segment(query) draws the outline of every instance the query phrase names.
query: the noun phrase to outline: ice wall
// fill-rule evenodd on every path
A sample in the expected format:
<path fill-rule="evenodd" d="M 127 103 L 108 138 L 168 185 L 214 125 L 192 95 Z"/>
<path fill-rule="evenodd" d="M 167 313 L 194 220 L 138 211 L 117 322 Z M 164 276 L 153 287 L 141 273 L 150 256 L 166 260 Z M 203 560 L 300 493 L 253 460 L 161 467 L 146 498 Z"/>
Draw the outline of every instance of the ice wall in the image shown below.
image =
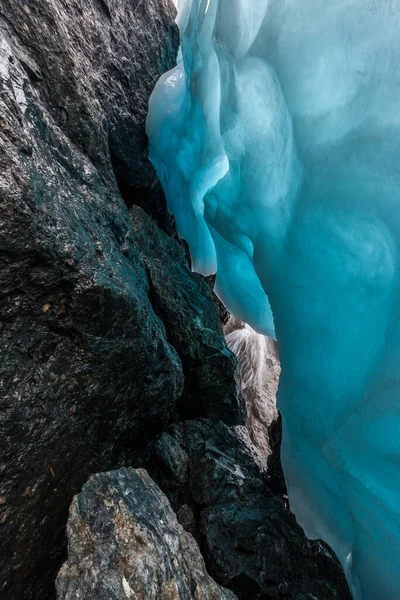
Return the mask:
<path fill-rule="evenodd" d="M 309 535 L 323 538 L 337 551 L 357 599 L 370 600 L 400 600 L 400 301 L 399 297 L 400 167 L 400 0 L 180 0 L 179 24 L 182 37 L 182 51 L 177 68 L 161 78 L 151 99 L 148 123 L 152 159 L 162 181 L 181 235 L 189 241 L 195 268 L 204 272 L 217 271 L 217 291 L 230 310 L 257 330 L 278 338 L 283 369 L 278 400 L 284 423 L 283 459 L 293 509 Z"/>

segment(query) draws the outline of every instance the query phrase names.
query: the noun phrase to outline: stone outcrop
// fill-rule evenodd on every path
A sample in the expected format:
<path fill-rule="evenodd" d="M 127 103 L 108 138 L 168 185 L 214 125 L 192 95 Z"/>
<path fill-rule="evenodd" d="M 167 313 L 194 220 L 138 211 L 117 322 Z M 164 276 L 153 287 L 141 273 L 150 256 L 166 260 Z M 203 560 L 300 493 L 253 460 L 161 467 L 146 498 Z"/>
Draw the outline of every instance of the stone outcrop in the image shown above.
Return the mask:
<path fill-rule="evenodd" d="M 342 569 L 333 553 L 321 541 L 309 541 L 288 508 L 284 498 L 271 492 L 263 455 L 258 452 L 244 427 L 230 428 L 220 421 L 196 420 L 171 426 L 150 448 L 145 462 L 150 474 L 169 498 L 182 523 L 199 540 L 209 573 L 219 584 L 232 590 L 240 600 L 292 599 L 297 600 L 352 600 Z"/>
<path fill-rule="evenodd" d="M 72 502 L 67 529 L 69 542 L 68 560 L 63 566 L 57 578 L 58 600 L 172 600 L 235 600 L 236 596 L 231 592 L 218 586 L 207 573 L 198 545 L 193 538 L 178 522 L 166 497 L 143 470 L 122 469 L 112 472 L 95 475 L 83 487 L 82 491 Z"/>
<path fill-rule="evenodd" d="M 244 402 L 241 398 L 236 359 L 225 343 L 220 319 L 214 303 L 211 289 L 200 275 L 189 271 L 184 250 L 178 242 L 158 230 L 154 223 L 137 205 L 132 212 L 135 238 L 141 257 L 146 268 L 150 289 L 149 297 L 155 310 L 165 326 L 168 340 L 177 351 L 182 362 L 185 379 L 184 392 L 179 401 L 177 419 L 203 417 L 222 420 L 231 425 L 244 424 L 246 415 Z"/>
<path fill-rule="evenodd" d="M 268 474 L 270 487 L 273 492 L 279 494 L 286 494 L 287 490 L 281 462 L 282 420 L 276 408 L 278 386 L 281 369 L 277 345 L 275 341 L 256 332 L 237 318 L 230 316 L 224 327 L 224 331 L 226 342 L 237 358 L 241 384 L 246 406 L 246 420 L 245 424 L 253 443 L 268 462 Z"/>
<path fill-rule="evenodd" d="M 252 441 L 262 454 L 267 458 L 272 452 L 268 431 L 271 425 L 277 420 L 278 414 L 276 406 L 276 398 L 281 370 L 277 346 L 274 340 L 258 333 L 238 319 L 231 317 L 224 329 L 228 346 L 237 357 L 243 393 L 245 399 L 247 416 L 246 425 Z"/>
<path fill-rule="evenodd" d="M 54 597 L 54 578 L 66 553 L 65 526 L 70 502 L 91 473 L 128 464 L 139 447 L 174 419 L 184 389 L 186 356 L 182 339 L 178 350 L 151 302 L 156 288 L 154 271 L 142 257 L 128 208 L 138 203 L 162 226 L 171 230 L 161 190 L 146 155 L 147 142 L 144 127 L 149 95 L 159 75 L 174 64 L 178 43 L 173 4 L 166 0 L 69 0 L 2 0 L 0 10 L 0 440 L 1 487 L 0 492 L 0 595 L 8 600 L 45 600 Z M 218 318 L 214 305 L 190 271 L 182 266 L 178 286 L 186 276 L 196 301 L 207 316 L 202 325 L 202 312 L 196 315 L 198 330 L 207 330 Z M 209 333 L 216 365 L 219 359 L 232 376 L 235 362 L 217 333 Z M 152 227 L 153 245 L 164 242 L 159 229 Z M 233 379 L 226 396 L 232 400 L 235 386 Z"/>

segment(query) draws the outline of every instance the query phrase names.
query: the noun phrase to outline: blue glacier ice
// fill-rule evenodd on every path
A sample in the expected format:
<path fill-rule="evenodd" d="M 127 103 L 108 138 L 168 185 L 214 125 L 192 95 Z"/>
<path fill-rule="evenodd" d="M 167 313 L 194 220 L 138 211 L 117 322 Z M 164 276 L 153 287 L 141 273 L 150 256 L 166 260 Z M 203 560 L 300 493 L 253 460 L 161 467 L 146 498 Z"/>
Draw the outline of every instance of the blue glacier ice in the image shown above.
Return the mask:
<path fill-rule="evenodd" d="M 282 366 L 278 403 L 284 419 L 283 461 L 293 510 L 309 536 L 323 538 L 335 549 L 345 569 L 354 598 L 365 600 L 400 600 L 400 309 L 399 286 L 400 201 L 400 0 L 179 0 L 178 20 L 182 44 L 177 68 L 161 77 L 150 101 L 148 123 L 151 157 L 166 191 L 169 208 L 175 216 L 179 232 L 189 243 L 195 269 L 205 273 L 217 272 L 216 290 L 230 310 L 256 330 L 278 339 Z"/>

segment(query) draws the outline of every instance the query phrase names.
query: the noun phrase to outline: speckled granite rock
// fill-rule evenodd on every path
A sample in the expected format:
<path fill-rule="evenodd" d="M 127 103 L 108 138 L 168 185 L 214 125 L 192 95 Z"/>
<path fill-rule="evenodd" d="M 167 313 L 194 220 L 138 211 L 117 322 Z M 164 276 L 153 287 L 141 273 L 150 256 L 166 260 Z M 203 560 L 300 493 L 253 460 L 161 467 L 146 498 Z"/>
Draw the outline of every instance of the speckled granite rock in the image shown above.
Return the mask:
<path fill-rule="evenodd" d="M 196 541 L 179 524 L 166 497 L 143 470 L 122 469 L 112 472 L 95 475 L 84 485 L 81 493 L 75 497 L 71 506 L 68 527 L 69 548 L 68 561 L 63 565 L 57 580 L 58 600 L 190 600 L 235 600 L 235 594 L 217 585 L 206 572 L 204 562 Z"/>

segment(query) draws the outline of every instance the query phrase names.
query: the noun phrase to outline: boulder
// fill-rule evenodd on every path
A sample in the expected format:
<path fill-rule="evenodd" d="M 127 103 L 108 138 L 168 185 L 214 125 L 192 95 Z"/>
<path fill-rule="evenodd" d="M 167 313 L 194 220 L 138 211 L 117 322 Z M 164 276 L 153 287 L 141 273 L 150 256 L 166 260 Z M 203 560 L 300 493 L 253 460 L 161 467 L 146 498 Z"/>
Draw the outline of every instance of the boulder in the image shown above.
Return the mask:
<path fill-rule="evenodd" d="M 178 522 L 167 499 L 144 470 L 122 469 L 112 472 L 95 475 L 83 486 L 82 492 L 72 501 L 67 529 L 69 544 L 68 560 L 63 566 L 57 578 L 58 600 L 173 600 L 235 600 L 236 596 L 231 592 L 218 586 L 207 573 L 198 545 L 193 538 Z"/>

